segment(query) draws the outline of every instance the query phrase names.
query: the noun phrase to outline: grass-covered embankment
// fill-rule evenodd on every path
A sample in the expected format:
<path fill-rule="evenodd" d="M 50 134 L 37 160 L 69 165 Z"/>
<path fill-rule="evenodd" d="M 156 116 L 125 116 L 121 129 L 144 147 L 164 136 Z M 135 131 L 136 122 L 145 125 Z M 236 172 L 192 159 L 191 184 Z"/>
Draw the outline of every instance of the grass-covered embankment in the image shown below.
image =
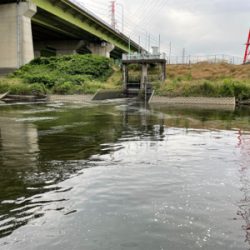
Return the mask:
<path fill-rule="evenodd" d="M 37 58 L 5 78 L 0 78 L 0 93 L 4 93 L 8 91 L 12 94 L 19 94 L 23 95 L 34 94 L 92 94 L 101 89 L 122 89 L 121 81 L 122 77 L 120 69 L 114 66 L 111 59 L 93 55 L 72 55 L 68 56 L 41 58 Z M 153 83 L 156 95 L 174 97 L 182 96 L 186 97 L 190 96 L 217 97 L 230 97 L 234 96 L 239 100 L 243 100 L 250 99 L 250 65 L 211 64 L 207 63 L 201 63 L 190 65 L 167 65 L 167 79 L 163 84 L 156 79 L 160 77 L 156 67 L 149 69 L 150 78 Z M 130 68 L 130 79 L 140 79 L 140 67 Z"/>
<path fill-rule="evenodd" d="M 120 82 L 120 74 L 119 70 L 115 68 L 111 60 L 103 57 L 92 55 L 70 55 L 72 56 L 67 56 L 43 58 L 39 58 L 35 59 L 28 64 L 15 71 L 15 72 L 4 78 L 0 78 L 0 94 L 8 91 L 12 94 L 20 94 L 24 95 L 33 94 L 44 94 L 48 93 L 57 94 L 90 94 L 94 93 L 99 89 L 113 89 L 121 87 Z"/>
<path fill-rule="evenodd" d="M 167 71 L 168 77 L 164 83 L 154 83 L 154 87 L 157 95 L 163 96 L 176 97 L 182 96 L 187 97 L 203 96 L 204 97 L 231 97 L 235 96 L 238 100 L 250 99 L 250 65 L 242 65 L 220 64 L 198 63 L 200 64 L 186 65 L 167 65 Z"/>

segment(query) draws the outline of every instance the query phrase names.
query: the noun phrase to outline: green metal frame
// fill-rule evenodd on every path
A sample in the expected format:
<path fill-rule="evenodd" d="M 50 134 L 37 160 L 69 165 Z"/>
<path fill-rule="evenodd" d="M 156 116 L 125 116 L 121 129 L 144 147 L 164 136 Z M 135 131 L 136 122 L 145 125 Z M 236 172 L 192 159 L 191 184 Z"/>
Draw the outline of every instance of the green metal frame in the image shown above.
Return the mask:
<path fill-rule="evenodd" d="M 42 9 L 49 13 L 50 13 L 65 21 L 67 21 L 70 25 L 75 26 L 101 39 L 114 45 L 119 48 L 125 52 L 129 52 L 129 38 L 117 32 L 94 17 L 90 15 L 73 4 L 67 0 L 60 0 L 56 1 L 46 0 L 29 0 L 38 6 L 37 7 Z M 130 49 L 132 52 L 138 50 L 138 45 L 132 41 Z M 54 26 L 49 23 L 43 22 L 43 26 L 46 26 L 51 29 Z M 31 19 L 37 23 L 41 22 L 40 20 L 36 19 L 36 15 Z M 59 3 L 65 5 L 65 8 L 62 8 L 56 4 Z M 58 29 L 56 26 L 54 29 Z M 61 27 L 60 30 L 64 30 Z M 74 15 L 72 12 L 73 9 Z"/>
<path fill-rule="evenodd" d="M 37 24 L 41 26 L 46 27 L 53 31 L 58 32 L 72 38 L 76 39 L 78 38 L 75 34 L 71 33 L 68 32 L 62 29 L 63 28 L 56 27 L 53 25 L 47 22 L 34 18 L 33 20 L 32 18 L 33 23 Z"/>

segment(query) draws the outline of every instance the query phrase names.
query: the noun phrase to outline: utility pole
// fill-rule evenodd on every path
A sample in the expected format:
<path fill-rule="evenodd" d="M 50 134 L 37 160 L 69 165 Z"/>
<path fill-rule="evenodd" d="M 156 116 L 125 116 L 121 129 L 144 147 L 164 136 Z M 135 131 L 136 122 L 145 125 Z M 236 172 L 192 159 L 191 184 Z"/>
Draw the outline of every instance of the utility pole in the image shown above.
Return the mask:
<path fill-rule="evenodd" d="M 171 61 L 172 45 L 171 42 L 170 41 L 169 48 L 169 65 Z"/>
<path fill-rule="evenodd" d="M 185 64 L 185 52 L 186 54 L 185 48 L 183 48 L 182 55 L 182 64 Z"/>
<path fill-rule="evenodd" d="M 161 35 L 159 33 L 159 54 L 161 50 Z"/>
<path fill-rule="evenodd" d="M 139 44 L 138 42 L 139 46 L 138 49 L 138 53 L 141 53 L 141 39 L 139 35 Z"/>
<path fill-rule="evenodd" d="M 148 51 L 150 54 L 150 45 L 151 39 L 150 34 L 149 32 L 148 41 Z"/>
<path fill-rule="evenodd" d="M 131 41 L 129 36 L 129 42 L 128 46 L 129 50 L 129 57 L 130 59 L 131 49 Z"/>

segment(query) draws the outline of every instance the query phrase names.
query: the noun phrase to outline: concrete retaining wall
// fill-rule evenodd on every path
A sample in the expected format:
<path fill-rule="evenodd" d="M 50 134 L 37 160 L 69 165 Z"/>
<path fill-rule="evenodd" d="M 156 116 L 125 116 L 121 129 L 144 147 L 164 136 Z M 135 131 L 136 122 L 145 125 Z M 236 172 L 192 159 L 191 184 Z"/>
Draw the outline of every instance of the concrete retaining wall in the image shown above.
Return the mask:
<path fill-rule="evenodd" d="M 48 97 L 48 101 L 51 102 L 70 102 L 83 103 L 90 102 L 92 100 L 93 96 L 94 95 L 49 95 Z"/>
<path fill-rule="evenodd" d="M 183 104 L 202 105 L 226 105 L 235 106 L 236 104 L 236 102 L 235 97 L 218 98 L 202 97 L 166 97 L 158 96 L 154 96 L 150 99 L 150 103 L 155 104 L 159 103 L 160 104 Z"/>
<path fill-rule="evenodd" d="M 115 99 L 124 98 L 124 95 L 122 91 L 118 90 L 101 90 L 99 91 L 94 95 L 93 100 L 96 101 L 111 99 Z"/>

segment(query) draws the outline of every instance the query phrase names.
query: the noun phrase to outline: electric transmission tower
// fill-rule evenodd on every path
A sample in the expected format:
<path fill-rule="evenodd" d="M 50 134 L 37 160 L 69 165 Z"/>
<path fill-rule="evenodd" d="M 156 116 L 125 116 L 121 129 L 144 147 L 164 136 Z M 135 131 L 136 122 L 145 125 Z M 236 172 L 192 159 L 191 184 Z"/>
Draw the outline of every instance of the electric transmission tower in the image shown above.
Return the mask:
<path fill-rule="evenodd" d="M 115 18 L 116 14 L 115 16 L 116 8 L 116 1 L 112 0 L 114 1 L 111 1 L 110 10 L 111 8 L 111 26 L 114 28 L 112 29 L 116 29 L 116 16 Z"/>
<path fill-rule="evenodd" d="M 244 55 L 244 59 L 243 64 L 250 63 L 250 31 L 249 29 L 248 41 L 247 39 L 245 54 Z"/>

